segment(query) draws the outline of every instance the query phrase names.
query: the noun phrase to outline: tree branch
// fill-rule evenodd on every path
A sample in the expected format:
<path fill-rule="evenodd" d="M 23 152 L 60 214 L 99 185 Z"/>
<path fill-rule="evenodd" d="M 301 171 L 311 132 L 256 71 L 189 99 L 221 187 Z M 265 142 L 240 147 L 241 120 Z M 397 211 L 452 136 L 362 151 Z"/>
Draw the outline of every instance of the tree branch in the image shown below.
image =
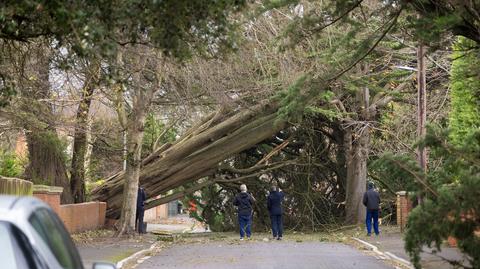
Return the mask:
<path fill-rule="evenodd" d="M 337 79 L 350 70 L 369 55 L 378 45 L 392 28 L 396 24 L 397 20 L 401 13 L 403 9 L 403 7 L 398 10 L 398 11 L 393 19 L 393 21 L 389 26 L 382 34 L 368 51 L 363 55 L 346 68 L 339 73 L 328 79 L 327 78 L 327 82 L 329 82 Z"/>

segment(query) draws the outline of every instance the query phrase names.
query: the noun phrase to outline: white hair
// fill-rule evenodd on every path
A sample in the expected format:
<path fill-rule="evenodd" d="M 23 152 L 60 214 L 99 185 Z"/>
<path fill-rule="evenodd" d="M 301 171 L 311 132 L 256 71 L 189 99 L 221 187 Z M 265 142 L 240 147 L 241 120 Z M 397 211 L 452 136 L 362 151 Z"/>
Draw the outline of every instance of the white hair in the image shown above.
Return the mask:
<path fill-rule="evenodd" d="M 240 187 L 241 192 L 246 192 L 247 190 L 247 186 L 244 184 L 243 183 Z"/>

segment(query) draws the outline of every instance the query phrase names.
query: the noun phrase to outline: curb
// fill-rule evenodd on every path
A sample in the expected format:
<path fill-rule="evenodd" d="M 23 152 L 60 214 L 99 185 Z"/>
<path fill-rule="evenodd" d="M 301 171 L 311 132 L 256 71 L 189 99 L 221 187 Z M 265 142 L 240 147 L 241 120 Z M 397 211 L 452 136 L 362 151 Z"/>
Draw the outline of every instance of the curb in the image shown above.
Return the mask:
<path fill-rule="evenodd" d="M 383 252 L 379 250 L 377 246 L 355 237 L 351 238 L 362 244 L 366 246 L 374 252 L 382 258 L 380 259 L 386 259 L 395 261 L 410 269 L 414 269 L 414 268 L 410 262 L 404 259 L 397 256 L 390 252 Z"/>
<path fill-rule="evenodd" d="M 394 260 L 395 260 L 412 269 L 414 268 L 410 262 L 402 258 L 401 258 L 390 252 L 385 252 L 386 256 L 387 255 Z"/>
<path fill-rule="evenodd" d="M 144 249 L 137 252 L 121 260 L 122 261 L 117 262 L 116 267 L 117 269 L 121 269 L 127 262 L 129 262 L 134 259 L 138 259 L 140 257 L 145 253 L 152 250 L 156 247 L 159 242 L 154 242 L 148 249 Z"/>

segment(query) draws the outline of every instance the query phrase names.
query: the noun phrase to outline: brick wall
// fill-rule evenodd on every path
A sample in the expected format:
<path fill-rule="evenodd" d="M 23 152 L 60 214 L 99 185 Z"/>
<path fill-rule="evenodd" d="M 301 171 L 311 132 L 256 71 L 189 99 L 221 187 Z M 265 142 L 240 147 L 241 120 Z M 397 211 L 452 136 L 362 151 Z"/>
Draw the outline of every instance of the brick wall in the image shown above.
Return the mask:
<path fill-rule="evenodd" d="M 34 185 L 33 188 L 33 196 L 43 201 L 49 205 L 55 212 L 58 216 L 60 213 L 60 196 L 63 191 L 62 187 L 49 186 L 41 185 Z"/>
<path fill-rule="evenodd" d="M 59 216 L 63 221 L 67 229 L 70 233 L 74 233 L 79 232 L 96 229 L 104 227 L 105 223 L 106 203 L 102 202 L 94 201 L 96 202 L 91 202 L 76 204 L 72 204 L 60 205 L 60 212 Z"/>
<path fill-rule="evenodd" d="M 397 192 L 397 199 L 396 203 L 397 211 L 397 225 L 401 228 L 399 229 L 403 232 L 404 229 L 407 222 L 408 216 L 412 208 L 412 203 L 408 196 L 407 192 L 403 191 L 399 192 Z"/>
<path fill-rule="evenodd" d="M 106 203 L 97 201 L 77 204 L 70 204 L 60 205 L 60 196 L 63 190 L 61 187 L 57 187 L 38 185 L 33 185 L 33 195 L 46 203 L 51 207 L 60 218 L 69 232 L 72 233 L 80 232 L 88 230 L 92 230 L 104 227 L 105 223 Z"/>

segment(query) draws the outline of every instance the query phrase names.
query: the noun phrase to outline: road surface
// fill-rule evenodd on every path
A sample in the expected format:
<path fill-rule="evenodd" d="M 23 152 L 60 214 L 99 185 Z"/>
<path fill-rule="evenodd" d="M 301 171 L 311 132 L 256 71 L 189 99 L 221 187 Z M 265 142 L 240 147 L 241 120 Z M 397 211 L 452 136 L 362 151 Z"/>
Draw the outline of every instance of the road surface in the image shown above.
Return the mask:
<path fill-rule="evenodd" d="M 316 242 L 303 242 L 273 241 L 269 242 L 257 241 L 243 241 L 234 243 L 216 242 L 176 245 L 170 248 L 164 249 L 152 257 L 143 261 L 137 268 L 142 269 L 154 269 L 158 268 L 165 269 L 175 268 L 192 269 L 218 269 L 222 268 L 241 269 L 282 269 L 286 268 L 299 269 L 323 269 L 327 268 L 338 269 L 393 269 L 393 267 L 376 258 L 350 246 L 338 243 Z"/>

